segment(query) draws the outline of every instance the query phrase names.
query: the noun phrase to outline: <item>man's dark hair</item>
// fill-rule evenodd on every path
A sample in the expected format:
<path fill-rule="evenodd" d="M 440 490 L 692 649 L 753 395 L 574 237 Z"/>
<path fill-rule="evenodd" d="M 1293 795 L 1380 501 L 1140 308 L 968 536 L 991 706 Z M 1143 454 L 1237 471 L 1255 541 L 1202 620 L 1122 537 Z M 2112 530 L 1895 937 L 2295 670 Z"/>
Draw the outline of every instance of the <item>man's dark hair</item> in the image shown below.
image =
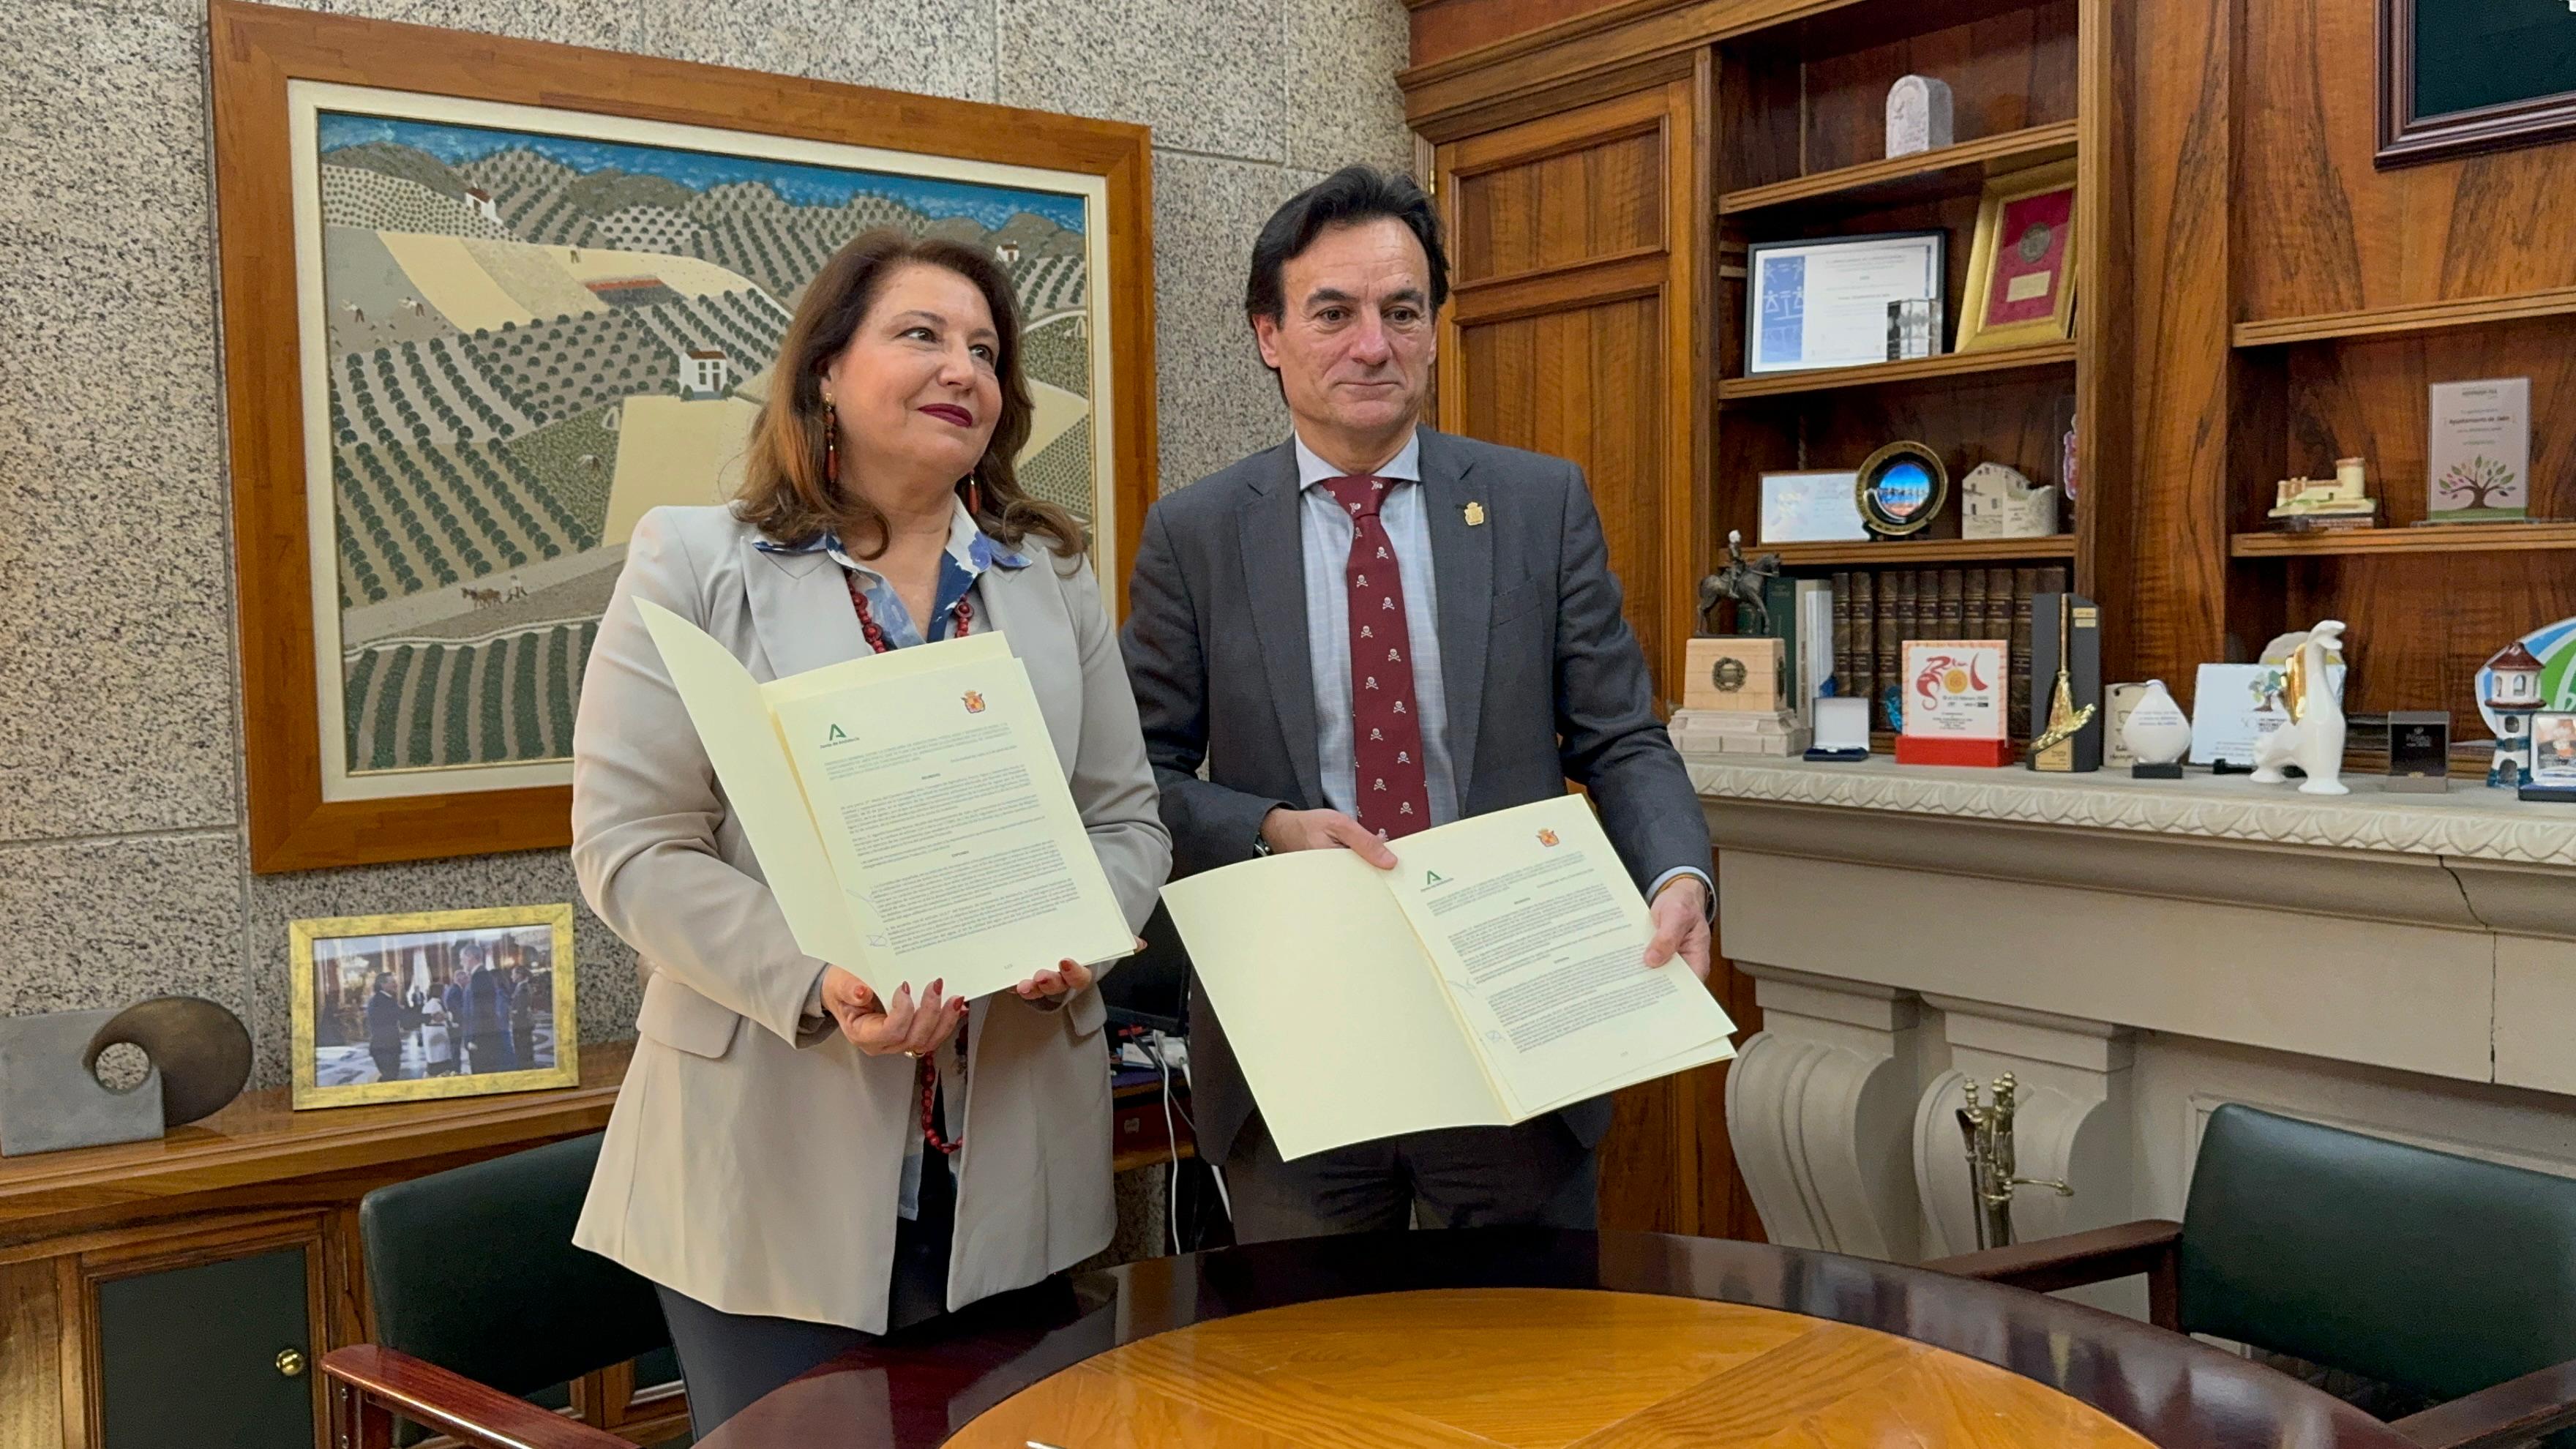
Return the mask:
<path fill-rule="evenodd" d="M 1420 243 L 1428 261 L 1431 310 L 1444 306 L 1449 292 L 1448 269 L 1438 219 L 1430 198 L 1410 176 L 1385 174 L 1362 164 L 1341 169 L 1283 204 L 1263 226 L 1253 246 L 1245 298 L 1247 315 L 1284 320 L 1283 270 L 1286 262 L 1304 253 L 1326 229 L 1390 217 L 1405 225 Z"/>

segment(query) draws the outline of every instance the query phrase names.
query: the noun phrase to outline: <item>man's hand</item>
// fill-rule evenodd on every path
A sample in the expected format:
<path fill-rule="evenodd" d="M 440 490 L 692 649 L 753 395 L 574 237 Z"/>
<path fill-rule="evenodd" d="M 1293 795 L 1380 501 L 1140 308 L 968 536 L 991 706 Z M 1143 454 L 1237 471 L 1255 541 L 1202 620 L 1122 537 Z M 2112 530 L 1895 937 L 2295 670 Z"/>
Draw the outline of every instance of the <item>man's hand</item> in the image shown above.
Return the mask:
<path fill-rule="evenodd" d="M 872 1057 L 900 1053 L 918 1058 L 949 1042 L 966 1017 L 967 999 L 943 997 L 944 981 L 934 981 L 916 1003 L 909 983 L 902 984 L 893 998 L 881 1001 L 866 984 L 842 968 L 827 965 L 822 981 L 823 1003 L 847 1038 Z"/>
<path fill-rule="evenodd" d="M 1708 923 L 1706 887 L 1698 877 L 1684 874 L 1667 883 L 1650 904 L 1650 919 L 1655 931 L 1643 958 L 1648 967 L 1662 967 L 1677 954 L 1699 980 L 1705 983 L 1711 970 L 1711 935 Z"/>
<path fill-rule="evenodd" d="M 1260 834 L 1274 853 L 1325 848 L 1348 848 L 1374 867 L 1390 870 L 1398 864 L 1395 856 L 1383 841 L 1345 813 L 1329 809 L 1301 811 L 1273 808 L 1261 823 Z"/>

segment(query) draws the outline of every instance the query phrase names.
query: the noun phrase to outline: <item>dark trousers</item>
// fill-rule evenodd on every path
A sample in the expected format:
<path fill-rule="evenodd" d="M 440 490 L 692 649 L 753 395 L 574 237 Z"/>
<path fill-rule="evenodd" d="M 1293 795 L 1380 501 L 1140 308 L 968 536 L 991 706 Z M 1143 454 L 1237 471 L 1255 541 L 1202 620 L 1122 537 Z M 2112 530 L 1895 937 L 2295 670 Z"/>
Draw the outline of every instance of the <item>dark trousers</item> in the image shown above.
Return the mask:
<path fill-rule="evenodd" d="M 1521 1225 L 1590 1229 L 1597 1223 L 1597 1154 L 1580 1144 L 1554 1113 L 1511 1127 L 1470 1127 L 1407 1135 L 1333 1150 L 1284 1163 L 1257 1113 L 1237 1138 L 1224 1164 L 1237 1241 L 1247 1243 L 1341 1233 L 1400 1230 L 1417 1220 L 1426 1227 Z"/>
<path fill-rule="evenodd" d="M 657 1288 L 682 1371 L 694 1436 L 701 1438 L 757 1400 L 840 1353 L 877 1342 L 878 1336 L 842 1326 L 765 1316 L 726 1313 L 665 1287 Z M 901 1329 L 945 1313 L 949 1256 L 954 1233 L 955 1199 L 953 1175 L 935 1153 L 924 1165 L 916 1218 L 898 1223 L 889 1305 L 888 1329 Z"/>
<path fill-rule="evenodd" d="M 397 1043 L 392 1045 L 381 1044 L 371 1045 L 370 1052 L 378 1072 L 378 1081 L 391 1082 L 398 1079 L 401 1056 L 401 1046 Z"/>

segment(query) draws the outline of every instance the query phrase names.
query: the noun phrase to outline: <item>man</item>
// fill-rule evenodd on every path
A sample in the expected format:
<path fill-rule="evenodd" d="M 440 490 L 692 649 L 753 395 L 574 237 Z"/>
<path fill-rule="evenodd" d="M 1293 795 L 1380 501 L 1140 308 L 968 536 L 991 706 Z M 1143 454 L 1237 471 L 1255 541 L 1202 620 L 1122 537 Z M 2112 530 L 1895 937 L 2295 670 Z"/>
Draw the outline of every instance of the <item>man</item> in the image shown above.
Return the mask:
<path fill-rule="evenodd" d="M 1340 847 L 1391 869 L 1388 841 L 1429 826 L 1562 795 L 1569 779 L 1586 786 L 1624 863 L 1650 897 L 1655 936 L 1640 970 L 1680 957 L 1703 979 L 1709 966 L 1710 838 L 1686 772 L 1655 715 L 1643 653 L 1623 619 L 1599 520 L 1578 468 L 1562 460 L 1445 435 L 1420 426 L 1448 273 L 1432 205 L 1415 183 L 1353 166 L 1291 200 L 1266 223 L 1253 249 L 1245 304 L 1263 361 L 1275 372 L 1295 424 L 1292 438 L 1164 498 L 1149 514 L 1133 573 L 1123 646 L 1181 875 L 1279 851 Z M 1597 1143 L 1610 1118 L 1603 1099 L 1518 1125 L 1416 1134 L 1283 1162 L 1261 1126 L 1224 1034 L 1200 992 L 1191 1028 L 1200 1149 L 1225 1167 L 1240 1240 L 1427 1225 L 1594 1224 Z M 1313 1019 L 1259 1029 L 1329 1033 L 1336 1013 L 1366 1004 L 1319 1003 Z"/>
<path fill-rule="evenodd" d="M 366 1012 L 369 1036 L 369 1047 L 379 1082 L 392 1082 L 400 1077 L 403 1035 L 400 1005 L 395 995 L 393 976 L 389 973 L 380 973 L 375 977 Z"/>

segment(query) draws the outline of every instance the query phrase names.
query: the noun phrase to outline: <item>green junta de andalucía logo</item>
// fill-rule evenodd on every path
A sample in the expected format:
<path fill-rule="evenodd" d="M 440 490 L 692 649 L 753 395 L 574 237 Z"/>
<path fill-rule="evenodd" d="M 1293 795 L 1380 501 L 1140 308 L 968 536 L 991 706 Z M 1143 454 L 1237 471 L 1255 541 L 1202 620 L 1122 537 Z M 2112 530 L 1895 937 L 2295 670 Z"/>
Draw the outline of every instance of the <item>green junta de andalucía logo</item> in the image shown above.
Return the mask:
<path fill-rule="evenodd" d="M 1448 878 L 1441 876 L 1435 871 L 1426 870 L 1424 884 L 1425 888 L 1447 883 Z"/>
<path fill-rule="evenodd" d="M 825 744 L 827 746 L 834 744 L 847 742 L 849 737 L 837 723 L 828 725 L 828 732 Z"/>

